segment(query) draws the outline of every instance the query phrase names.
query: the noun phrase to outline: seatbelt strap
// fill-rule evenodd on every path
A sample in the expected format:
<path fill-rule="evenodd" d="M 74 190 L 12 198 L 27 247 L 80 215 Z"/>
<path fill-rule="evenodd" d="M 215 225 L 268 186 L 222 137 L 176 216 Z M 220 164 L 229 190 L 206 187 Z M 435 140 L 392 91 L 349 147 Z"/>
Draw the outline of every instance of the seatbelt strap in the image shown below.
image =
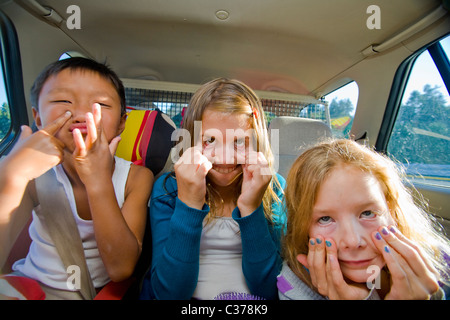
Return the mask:
<path fill-rule="evenodd" d="M 91 300 L 95 297 L 96 293 L 87 265 L 80 235 L 63 185 L 57 179 L 54 169 L 50 169 L 46 173 L 35 179 L 37 195 L 41 208 L 40 212 L 38 215 L 41 220 L 46 225 L 50 235 L 56 247 L 58 253 L 66 269 L 70 266 L 74 265 L 80 267 L 80 288 L 79 292 L 84 299 Z"/>

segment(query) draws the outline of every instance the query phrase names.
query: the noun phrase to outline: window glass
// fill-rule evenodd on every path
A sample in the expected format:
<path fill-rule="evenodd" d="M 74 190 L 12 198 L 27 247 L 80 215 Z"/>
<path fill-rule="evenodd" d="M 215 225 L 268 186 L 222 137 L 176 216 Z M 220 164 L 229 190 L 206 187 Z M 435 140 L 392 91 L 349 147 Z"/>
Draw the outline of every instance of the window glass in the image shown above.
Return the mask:
<path fill-rule="evenodd" d="M 3 75 L 3 72 L 0 72 L 0 143 L 6 135 L 7 135 L 11 128 L 11 119 L 9 105 L 5 87 Z M 3 69 L 0 61 L 0 70 L 4 70 Z"/>
<path fill-rule="evenodd" d="M 421 177 L 438 181 L 445 181 L 450 182 L 450 99 L 448 91 L 430 54 L 426 49 L 415 61 L 404 92 L 400 108 L 387 149 L 388 154 L 405 165 L 408 174 L 414 177 Z M 450 46 L 450 36 L 439 42 L 445 52 L 448 60 Z"/>
<path fill-rule="evenodd" d="M 339 138 L 349 138 L 349 134 L 353 123 L 359 92 L 358 87 L 355 81 L 353 81 L 323 97 L 329 104 L 330 122 L 333 136 Z"/>
<path fill-rule="evenodd" d="M 84 55 L 76 51 L 68 51 L 66 52 L 65 52 L 60 56 L 58 60 L 62 60 L 74 57 L 85 57 Z"/>
<path fill-rule="evenodd" d="M 59 60 L 62 60 L 67 59 L 72 57 L 67 53 L 66 52 L 62 54 L 59 58 Z"/>

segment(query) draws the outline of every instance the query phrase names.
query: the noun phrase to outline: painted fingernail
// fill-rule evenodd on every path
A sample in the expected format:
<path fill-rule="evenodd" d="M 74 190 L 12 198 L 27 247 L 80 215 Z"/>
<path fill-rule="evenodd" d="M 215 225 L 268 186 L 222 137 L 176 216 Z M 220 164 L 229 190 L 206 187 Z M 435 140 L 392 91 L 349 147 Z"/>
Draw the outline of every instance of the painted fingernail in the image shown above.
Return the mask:
<path fill-rule="evenodd" d="M 386 253 L 390 253 L 390 250 L 388 246 L 385 246 L 384 249 Z"/>
<path fill-rule="evenodd" d="M 316 238 L 316 240 L 317 244 L 321 244 L 322 242 L 322 240 L 318 238 Z"/>
<path fill-rule="evenodd" d="M 384 235 L 388 235 L 389 233 L 388 229 L 385 227 L 383 227 L 381 231 Z"/>
<path fill-rule="evenodd" d="M 310 243 L 311 245 L 315 245 L 314 239 L 310 239 Z"/>
<path fill-rule="evenodd" d="M 332 245 L 330 241 L 326 240 L 325 243 L 327 247 L 331 247 Z"/>
<path fill-rule="evenodd" d="M 377 240 L 381 240 L 382 238 L 379 232 L 378 231 L 375 235 L 375 237 Z"/>
<path fill-rule="evenodd" d="M 395 227 L 391 226 L 390 229 L 390 230 L 392 233 L 396 233 L 396 231 Z"/>

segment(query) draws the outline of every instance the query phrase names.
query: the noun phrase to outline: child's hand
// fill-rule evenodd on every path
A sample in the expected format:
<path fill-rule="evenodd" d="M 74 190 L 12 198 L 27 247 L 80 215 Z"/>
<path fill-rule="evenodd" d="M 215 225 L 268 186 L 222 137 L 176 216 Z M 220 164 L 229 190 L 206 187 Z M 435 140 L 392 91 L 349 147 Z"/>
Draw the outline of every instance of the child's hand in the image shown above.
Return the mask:
<path fill-rule="evenodd" d="M 297 256 L 297 260 L 308 269 L 313 286 L 317 288 L 318 292 L 322 295 L 327 297 L 332 300 L 360 300 L 366 298 L 369 292 L 366 284 L 348 284 L 345 280 L 341 271 L 337 256 L 337 247 L 335 243 L 332 239 L 324 239 L 320 235 L 315 239 L 310 239 L 308 255 L 301 254 Z"/>
<path fill-rule="evenodd" d="M 212 164 L 207 157 L 202 154 L 201 144 L 186 150 L 177 162 L 175 163 L 174 168 L 176 176 L 178 189 L 178 198 L 189 207 L 195 208 L 201 210 L 205 202 L 206 190 L 206 177 L 209 171 L 212 167 Z"/>
<path fill-rule="evenodd" d="M 250 157 L 247 149 L 247 160 L 246 163 L 242 165 L 243 171 L 243 178 L 242 182 L 241 193 L 237 201 L 237 205 L 242 216 L 248 216 L 260 206 L 265 192 L 271 180 L 272 176 L 267 160 L 262 152 L 253 152 L 251 157 Z M 251 161 L 248 159 L 252 157 Z"/>
<path fill-rule="evenodd" d="M 411 241 L 401 234 L 397 228 L 390 226 L 389 228 L 385 227 L 381 227 L 378 232 L 372 234 L 374 243 L 382 254 L 389 270 L 391 277 L 391 287 L 389 292 L 386 296 L 386 299 L 400 299 L 404 300 L 408 299 L 429 299 L 431 295 L 439 289 L 438 279 L 439 275 L 437 271 L 430 262 L 425 259 L 420 248 Z"/>
<path fill-rule="evenodd" d="M 85 141 L 79 129 L 74 129 L 73 132 L 75 147 L 73 154 L 75 161 L 75 166 L 78 174 L 85 185 L 88 185 L 90 178 L 98 182 L 103 173 L 105 178 L 110 177 L 112 173 L 113 159 L 115 152 L 120 141 L 120 137 L 115 137 L 109 144 L 108 142 L 103 129 L 101 121 L 101 106 L 98 104 L 94 104 L 92 113 L 86 113 L 86 119 L 87 133 Z"/>
<path fill-rule="evenodd" d="M 25 125 L 21 127 L 22 131 L 17 144 L 5 160 L 8 161 L 8 172 L 18 173 L 29 181 L 38 177 L 61 162 L 63 158 L 63 150 L 65 146 L 59 139 L 55 138 L 55 134 L 61 129 L 68 120 L 72 116 L 70 112 L 66 112 L 44 128 L 32 134 L 31 128 Z"/>

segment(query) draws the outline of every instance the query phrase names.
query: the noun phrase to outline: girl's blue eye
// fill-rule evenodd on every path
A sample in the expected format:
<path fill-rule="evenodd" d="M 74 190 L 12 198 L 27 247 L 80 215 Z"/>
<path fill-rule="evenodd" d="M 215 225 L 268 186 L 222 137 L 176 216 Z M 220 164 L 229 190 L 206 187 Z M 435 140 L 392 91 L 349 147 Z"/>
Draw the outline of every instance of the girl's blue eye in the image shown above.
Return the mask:
<path fill-rule="evenodd" d="M 363 212 L 362 211 L 361 216 L 363 218 L 374 218 L 376 215 L 376 213 L 370 210 L 367 210 Z"/>
<path fill-rule="evenodd" d="M 328 224 L 332 222 L 332 218 L 328 216 L 324 216 L 320 218 L 319 217 L 318 222 L 319 224 L 324 225 Z"/>
<path fill-rule="evenodd" d="M 235 140 L 235 145 L 237 148 L 241 148 L 245 147 L 245 138 L 243 138 Z"/>

